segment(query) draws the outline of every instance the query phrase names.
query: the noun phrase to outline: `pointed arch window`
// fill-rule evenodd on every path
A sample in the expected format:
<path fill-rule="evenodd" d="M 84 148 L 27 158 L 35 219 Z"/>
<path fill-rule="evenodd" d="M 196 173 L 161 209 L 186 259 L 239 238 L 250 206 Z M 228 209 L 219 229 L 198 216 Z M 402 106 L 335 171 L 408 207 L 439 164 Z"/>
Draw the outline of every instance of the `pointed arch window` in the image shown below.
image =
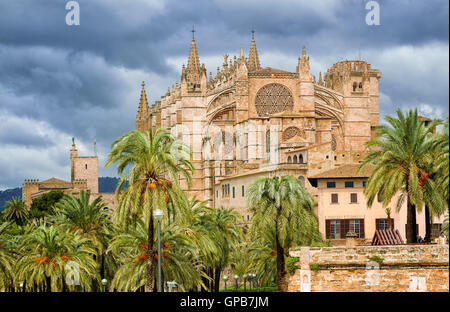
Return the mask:
<path fill-rule="evenodd" d="M 270 130 L 267 130 L 266 135 L 266 159 L 269 163 L 270 159 L 270 151 L 271 153 L 270 146 Z"/>
<path fill-rule="evenodd" d="M 288 156 L 287 161 L 289 164 L 292 163 L 292 159 L 291 156 Z"/>
<path fill-rule="evenodd" d="M 294 155 L 293 159 L 293 163 L 296 164 L 298 163 L 298 160 L 297 155 Z"/>

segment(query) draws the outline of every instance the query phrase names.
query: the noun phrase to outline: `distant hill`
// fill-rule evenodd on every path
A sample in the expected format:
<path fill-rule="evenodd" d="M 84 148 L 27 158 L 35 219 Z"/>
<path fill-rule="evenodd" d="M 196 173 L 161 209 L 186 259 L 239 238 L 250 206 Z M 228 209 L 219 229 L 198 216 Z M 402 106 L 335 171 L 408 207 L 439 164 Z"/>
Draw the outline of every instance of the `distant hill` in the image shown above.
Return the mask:
<path fill-rule="evenodd" d="M 119 179 L 120 178 L 112 177 L 99 177 L 99 192 L 102 193 L 114 193 L 116 189 Z M 123 186 L 122 189 L 124 188 Z"/>
<path fill-rule="evenodd" d="M 102 193 L 111 193 L 115 192 L 116 187 L 119 180 L 119 178 L 111 177 L 99 177 L 99 192 Z M 21 198 L 22 196 L 22 188 L 18 187 L 20 188 L 9 189 L 2 191 L 0 191 L 0 211 L 2 211 L 5 207 L 5 202 L 10 200 L 14 197 L 18 197 Z"/>
<path fill-rule="evenodd" d="M 3 191 L 0 191 L 0 211 L 2 211 L 5 207 L 5 202 L 10 200 L 14 197 L 18 197 L 21 198 L 22 196 L 22 188 L 16 188 L 12 189 L 8 189 Z"/>

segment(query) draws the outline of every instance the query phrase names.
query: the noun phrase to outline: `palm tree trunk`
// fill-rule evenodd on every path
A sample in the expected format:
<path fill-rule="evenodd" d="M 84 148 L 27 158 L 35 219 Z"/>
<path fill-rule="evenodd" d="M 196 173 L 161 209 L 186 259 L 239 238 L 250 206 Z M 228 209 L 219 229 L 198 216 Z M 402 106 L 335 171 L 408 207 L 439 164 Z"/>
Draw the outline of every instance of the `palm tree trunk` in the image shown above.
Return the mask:
<path fill-rule="evenodd" d="M 154 232 L 153 227 L 154 229 L 154 221 L 152 213 L 150 213 L 149 223 L 148 230 L 148 234 L 147 265 L 146 281 L 145 290 L 147 292 L 152 292 L 153 290 L 153 250 Z"/>
<path fill-rule="evenodd" d="M 221 268 L 219 267 L 215 269 L 214 284 L 214 292 L 219 292 L 220 288 L 220 282 L 221 272 Z"/>
<path fill-rule="evenodd" d="M 416 216 L 416 207 L 411 202 L 408 193 L 407 204 L 407 220 L 406 233 L 406 237 L 407 243 L 416 243 L 417 241 L 417 237 Z M 408 186 L 407 184 L 407 188 L 408 190 Z"/>
<path fill-rule="evenodd" d="M 51 292 L 51 279 L 50 277 L 46 277 L 46 285 L 47 289 L 46 290 L 47 292 Z"/>
<path fill-rule="evenodd" d="M 283 292 L 287 291 L 287 288 L 285 284 L 285 274 L 286 276 L 285 267 L 284 250 L 281 245 L 279 241 L 278 228 L 278 224 L 276 221 L 276 235 L 275 239 L 276 243 L 276 247 L 277 267 L 277 278 L 276 282 L 279 291 Z"/>
<path fill-rule="evenodd" d="M 432 226 L 431 221 L 431 217 L 429 208 L 426 204 L 425 207 L 425 220 L 426 232 L 425 236 L 424 241 L 428 243 L 431 242 L 431 228 Z"/>

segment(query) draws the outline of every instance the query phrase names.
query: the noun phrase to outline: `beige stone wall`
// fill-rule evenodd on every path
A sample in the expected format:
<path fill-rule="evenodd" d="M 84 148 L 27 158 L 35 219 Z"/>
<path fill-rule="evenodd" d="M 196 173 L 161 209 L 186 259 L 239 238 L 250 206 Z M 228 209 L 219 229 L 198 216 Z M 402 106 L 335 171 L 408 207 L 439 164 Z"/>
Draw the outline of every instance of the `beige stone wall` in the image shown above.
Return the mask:
<path fill-rule="evenodd" d="M 93 193 L 98 193 L 98 157 L 77 157 L 73 158 L 73 162 L 74 180 L 87 180 L 87 188 Z"/>
<path fill-rule="evenodd" d="M 402 245 L 400 246 L 372 246 L 342 247 L 304 247 L 290 251 L 290 257 L 299 257 L 298 268 L 288 280 L 288 291 L 295 292 L 389 292 L 415 292 L 419 291 L 438 292 L 449 292 L 449 245 Z M 383 259 L 382 263 L 375 262 L 373 257 L 378 257 Z"/>
<path fill-rule="evenodd" d="M 39 180 L 25 180 L 25 181 L 22 186 L 22 200 L 26 205 L 29 209 L 30 208 L 32 201 L 32 195 L 38 192 L 39 192 Z"/>

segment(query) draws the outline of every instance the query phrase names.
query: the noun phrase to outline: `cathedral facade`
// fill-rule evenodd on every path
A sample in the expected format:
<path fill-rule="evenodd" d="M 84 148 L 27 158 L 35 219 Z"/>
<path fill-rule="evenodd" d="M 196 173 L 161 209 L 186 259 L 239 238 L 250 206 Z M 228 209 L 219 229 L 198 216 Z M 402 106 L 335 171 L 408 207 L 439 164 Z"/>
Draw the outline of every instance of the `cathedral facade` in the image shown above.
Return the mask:
<path fill-rule="evenodd" d="M 143 131 L 162 127 L 172 132 L 174 136 L 188 144 L 192 148 L 195 172 L 189 194 L 209 203 L 211 207 L 227 206 L 239 209 L 243 215 L 247 214 L 245 196 L 247 187 L 257 178 L 263 176 L 280 176 L 288 174 L 298 177 L 314 195 L 315 189 L 307 178 L 344 165 L 359 164 L 367 153 L 365 143 L 373 137 L 375 128 L 379 122 L 379 101 L 378 84 L 381 74 L 379 70 L 372 69 L 370 64 L 360 60 L 336 62 L 324 75 L 319 74 L 318 79 L 311 73 L 309 59 L 304 46 L 301 52 L 295 70 L 287 71 L 261 66 L 255 40 L 251 41 L 250 49 L 247 58 L 242 48 L 238 57 L 225 55 L 223 65 L 214 76 L 206 71 L 205 65 L 200 62 L 194 37 L 191 43 L 187 66 L 182 66 L 181 83 L 172 86 L 162 98 L 149 107 L 143 83 L 136 121 L 136 129 Z M 180 177 L 181 186 L 188 191 L 187 183 Z"/>

